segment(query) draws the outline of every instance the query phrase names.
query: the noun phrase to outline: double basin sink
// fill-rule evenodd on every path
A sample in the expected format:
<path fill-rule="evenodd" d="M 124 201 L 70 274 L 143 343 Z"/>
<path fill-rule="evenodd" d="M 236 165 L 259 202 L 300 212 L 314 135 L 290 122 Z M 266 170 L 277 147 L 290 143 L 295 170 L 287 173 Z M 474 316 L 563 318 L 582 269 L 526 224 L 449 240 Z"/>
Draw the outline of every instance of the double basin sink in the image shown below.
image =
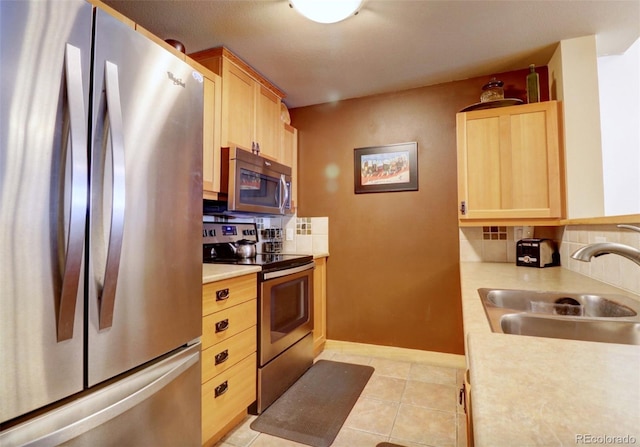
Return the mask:
<path fill-rule="evenodd" d="M 543 337 L 623 344 L 640 345 L 640 302 L 625 296 L 581 293 L 543 292 L 539 291 L 480 288 L 478 292 L 493 332 Z"/>

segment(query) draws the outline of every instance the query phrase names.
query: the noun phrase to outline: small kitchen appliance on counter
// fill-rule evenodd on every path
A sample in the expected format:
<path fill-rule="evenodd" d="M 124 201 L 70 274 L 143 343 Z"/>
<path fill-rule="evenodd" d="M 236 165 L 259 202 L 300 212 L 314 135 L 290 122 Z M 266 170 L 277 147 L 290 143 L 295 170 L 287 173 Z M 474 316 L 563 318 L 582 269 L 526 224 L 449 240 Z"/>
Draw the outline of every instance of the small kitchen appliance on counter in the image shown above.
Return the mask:
<path fill-rule="evenodd" d="M 550 239 L 530 238 L 518 241 L 516 245 L 516 266 L 522 266 L 537 267 L 541 268 L 543 267 L 560 266 L 560 259 L 555 242 Z"/>
<path fill-rule="evenodd" d="M 255 244 L 259 241 L 256 223 L 203 222 L 203 263 L 211 263 L 258 266 L 262 269 L 258 272 L 257 287 L 258 291 L 257 340 L 258 359 L 257 372 L 257 394 L 255 403 L 249 407 L 249 413 L 260 414 L 313 365 L 313 271 L 315 267 L 312 255 L 272 253 L 257 252 L 250 256 L 240 255 L 234 244 Z"/>

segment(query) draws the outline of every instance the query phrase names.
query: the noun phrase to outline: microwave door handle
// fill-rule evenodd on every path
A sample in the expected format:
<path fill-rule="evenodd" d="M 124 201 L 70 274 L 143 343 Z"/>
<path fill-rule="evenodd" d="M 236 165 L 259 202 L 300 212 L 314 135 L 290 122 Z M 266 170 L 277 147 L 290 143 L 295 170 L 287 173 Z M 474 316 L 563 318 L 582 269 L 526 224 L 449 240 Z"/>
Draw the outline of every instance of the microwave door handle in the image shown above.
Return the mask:
<path fill-rule="evenodd" d="M 287 204 L 290 203 L 290 189 L 287 185 L 286 179 L 283 174 L 284 184 L 284 191 L 285 197 L 284 195 L 283 210 L 283 215 L 287 208 Z"/>
<path fill-rule="evenodd" d="M 286 191 L 286 182 L 285 175 L 281 173 L 280 180 L 280 194 L 279 207 L 281 214 L 285 214 L 285 207 L 287 194 Z"/>
<path fill-rule="evenodd" d="M 75 314 L 83 252 L 85 217 L 88 196 L 86 181 L 88 177 L 88 164 L 86 152 L 87 135 L 82 78 L 82 69 L 81 52 L 77 47 L 67 44 L 65 54 L 65 75 L 67 86 L 67 98 L 69 113 L 70 131 L 68 137 L 71 161 L 70 196 L 70 205 L 69 222 L 65 260 L 65 264 L 60 293 L 59 307 L 57 319 L 57 341 L 59 342 L 73 338 Z"/>

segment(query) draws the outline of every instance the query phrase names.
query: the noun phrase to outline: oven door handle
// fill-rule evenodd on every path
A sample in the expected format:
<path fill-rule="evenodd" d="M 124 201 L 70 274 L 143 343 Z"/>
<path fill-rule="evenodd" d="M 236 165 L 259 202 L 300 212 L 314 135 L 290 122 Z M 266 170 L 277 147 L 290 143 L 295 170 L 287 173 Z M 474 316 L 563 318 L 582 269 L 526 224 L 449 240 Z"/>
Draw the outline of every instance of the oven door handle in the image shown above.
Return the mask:
<path fill-rule="evenodd" d="M 264 280 L 267 280 L 281 277 L 313 269 L 315 268 L 315 264 L 312 262 L 299 266 L 265 273 L 263 275 Z"/>

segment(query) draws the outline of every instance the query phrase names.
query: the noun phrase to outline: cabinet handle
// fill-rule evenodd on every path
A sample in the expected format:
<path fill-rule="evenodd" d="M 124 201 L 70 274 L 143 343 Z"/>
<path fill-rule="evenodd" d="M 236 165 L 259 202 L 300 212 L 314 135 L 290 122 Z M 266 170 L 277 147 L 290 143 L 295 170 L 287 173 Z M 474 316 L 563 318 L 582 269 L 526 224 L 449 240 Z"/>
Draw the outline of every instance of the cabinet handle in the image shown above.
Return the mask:
<path fill-rule="evenodd" d="M 225 319 L 221 321 L 215 323 L 215 331 L 216 333 L 224 331 L 228 329 L 229 325 L 229 320 L 227 319 Z"/>
<path fill-rule="evenodd" d="M 228 350 L 225 350 L 215 355 L 215 365 L 218 365 L 225 362 L 228 359 L 229 355 Z"/>
<path fill-rule="evenodd" d="M 467 410 L 466 393 L 466 386 L 464 383 L 463 385 L 459 392 L 459 402 L 463 407 L 464 413 L 467 414 Z"/>
<path fill-rule="evenodd" d="M 216 301 L 222 301 L 228 299 L 230 295 L 229 289 L 227 288 L 224 289 L 216 291 Z"/>
<path fill-rule="evenodd" d="M 214 393 L 214 398 L 216 398 L 222 395 L 227 392 L 228 388 L 228 381 L 224 381 L 224 382 L 215 388 Z"/>
<path fill-rule="evenodd" d="M 256 143 L 256 151 L 259 156 L 260 150 L 260 148 L 259 143 Z"/>
<path fill-rule="evenodd" d="M 465 201 L 461 201 L 460 207 L 460 211 L 462 215 L 466 215 L 466 203 Z"/>

